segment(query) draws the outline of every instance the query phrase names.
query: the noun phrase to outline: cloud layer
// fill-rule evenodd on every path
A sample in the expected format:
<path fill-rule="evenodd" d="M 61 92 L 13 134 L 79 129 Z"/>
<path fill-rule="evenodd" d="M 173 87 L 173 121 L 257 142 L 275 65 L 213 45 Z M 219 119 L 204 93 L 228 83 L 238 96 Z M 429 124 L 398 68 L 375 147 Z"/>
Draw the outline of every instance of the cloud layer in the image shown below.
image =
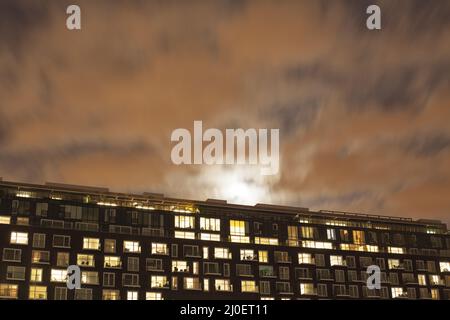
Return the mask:
<path fill-rule="evenodd" d="M 0 175 L 7 179 L 40 183 L 46 181 L 106 186 L 118 191 L 131 192 L 155 191 L 186 198 L 226 198 L 230 200 L 298 205 L 307 207 L 439 219 L 450 222 L 450 40 L 450 4 L 446 1 L 377 1 L 382 10 L 382 31 L 370 31 L 365 28 L 365 9 L 372 1 L 128 1 L 78 1 L 82 11 L 82 31 L 68 31 L 65 27 L 67 1 L 7 1 L 0 2 Z M 205 126 L 221 128 L 280 128 L 281 168 L 278 177 L 263 178 L 252 168 L 194 166 L 178 167 L 170 162 L 170 133 L 177 128 L 192 128 L 193 120 L 203 120 Z"/>

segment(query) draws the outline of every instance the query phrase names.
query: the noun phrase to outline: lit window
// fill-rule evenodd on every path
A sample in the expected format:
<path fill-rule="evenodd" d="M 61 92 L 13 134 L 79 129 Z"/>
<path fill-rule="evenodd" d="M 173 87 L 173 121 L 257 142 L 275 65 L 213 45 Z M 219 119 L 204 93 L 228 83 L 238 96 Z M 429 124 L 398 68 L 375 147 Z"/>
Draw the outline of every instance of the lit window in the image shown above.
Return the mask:
<path fill-rule="evenodd" d="M 167 288 L 169 287 L 169 283 L 166 276 L 157 276 L 153 275 L 152 277 L 151 275 L 151 284 L 150 284 L 152 288 Z"/>
<path fill-rule="evenodd" d="M 189 290 L 201 290 L 201 288 L 199 278 L 195 277 L 186 277 L 183 279 L 184 289 Z"/>
<path fill-rule="evenodd" d="M 392 287 L 391 290 L 392 298 L 402 297 L 406 297 L 407 295 L 408 294 L 403 292 L 403 288 L 397 287 Z"/>
<path fill-rule="evenodd" d="M 379 252 L 378 246 L 370 245 L 366 245 L 348 244 L 340 244 L 340 248 L 341 250 L 352 251 L 356 251 L 375 252 Z"/>
<path fill-rule="evenodd" d="M 124 241 L 123 244 L 123 251 L 125 252 L 140 253 L 141 249 L 141 248 L 138 241 Z"/>
<path fill-rule="evenodd" d="M 29 225 L 29 217 L 17 217 L 17 219 L 16 224 L 19 225 Z"/>
<path fill-rule="evenodd" d="M 120 294 L 119 290 L 103 290 L 102 293 L 102 299 L 105 300 L 120 300 Z"/>
<path fill-rule="evenodd" d="M 138 300 L 138 291 L 127 291 L 127 300 Z"/>
<path fill-rule="evenodd" d="M 299 253 L 298 256 L 298 260 L 299 264 L 314 264 L 314 261 L 312 255 L 309 253 Z"/>
<path fill-rule="evenodd" d="M 11 217 L 9 216 L 0 216 L 0 224 L 10 224 L 11 222 Z"/>
<path fill-rule="evenodd" d="M 220 234 L 203 233 L 200 234 L 200 238 L 201 240 L 210 241 L 220 241 Z"/>
<path fill-rule="evenodd" d="M 231 259 L 232 257 L 230 250 L 227 248 L 214 248 L 214 258 L 219 259 Z"/>
<path fill-rule="evenodd" d="M 396 259 L 388 259 L 388 265 L 389 269 L 397 269 L 401 267 L 400 260 Z"/>
<path fill-rule="evenodd" d="M 39 268 L 31 268 L 31 271 L 30 282 L 42 282 L 43 269 Z"/>
<path fill-rule="evenodd" d="M 161 293 L 157 292 L 146 292 L 146 300 L 163 300 L 162 295 Z"/>
<path fill-rule="evenodd" d="M 77 257 L 77 265 L 85 267 L 94 267 L 95 265 L 95 260 L 93 255 L 82 254 L 78 254 Z"/>
<path fill-rule="evenodd" d="M 268 251 L 262 250 L 261 249 L 258 253 L 258 259 L 260 263 L 268 263 Z"/>
<path fill-rule="evenodd" d="M 336 230 L 334 229 L 327 229 L 327 239 L 330 240 L 336 240 Z"/>
<path fill-rule="evenodd" d="M 439 263 L 440 269 L 440 271 L 443 272 L 450 272 L 450 262 L 441 262 Z"/>
<path fill-rule="evenodd" d="M 0 284 L 0 298 L 13 299 L 17 299 L 18 297 L 18 285 L 10 284 Z"/>
<path fill-rule="evenodd" d="M 439 290 L 437 289 L 431 289 L 431 298 L 434 300 L 439 300 Z"/>
<path fill-rule="evenodd" d="M 49 264 L 50 260 L 50 252 L 48 251 L 43 251 L 33 250 L 32 253 L 32 263 L 37 264 Z"/>
<path fill-rule="evenodd" d="M 301 295 L 312 295 L 316 294 L 316 292 L 313 283 L 300 283 L 300 291 Z"/>
<path fill-rule="evenodd" d="M 241 283 L 241 292 L 257 292 L 258 290 L 257 285 L 256 287 L 256 282 L 251 280 L 242 280 Z"/>
<path fill-rule="evenodd" d="M 188 239 L 195 239 L 195 233 L 193 232 L 179 231 L 175 231 L 175 238 Z"/>
<path fill-rule="evenodd" d="M 250 243 L 250 237 L 246 236 L 242 236 L 232 235 L 230 237 L 230 241 L 234 243 Z"/>
<path fill-rule="evenodd" d="M 230 280 L 226 279 L 215 279 L 214 281 L 215 291 L 232 291 L 232 285 L 230 284 Z"/>
<path fill-rule="evenodd" d="M 195 221 L 193 216 L 186 216 L 176 215 L 175 218 L 175 228 L 182 228 L 186 229 L 186 228 L 190 229 L 194 228 L 194 221 Z"/>
<path fill-rule="evenodd" d="M 306 248 L 327 249 L 332 249 L 332 243 L 330 242 L 325 242 L 311 241 L 305 240 L 303 241 L 302 242 L 302 246 Z"/>
<path fill-rule="evenodd" d="M 261 237 L 255 237 L 255 244 L 270 245 L 278 245 L 279 243 L 277 238 Z"/>
<path fill-rule="evenodd" d="M 230 235 L 241 236 L 245 236 L 246 234 L 246 229 L 247 223 L 246 221 L 238 220 L 230 220 Z"/>
<path fill-rule="evenodd" d="M 83 238 L 83 249 L 90 250 L 99 250 L 100 248 L 100 239 L 96 238 Z"/>
<path fill-rule="evenodd" d="M 241 249 L 240 252 L 240 260 L 250 260 L 252 261 L 257 259 L 256 255 L 255 254 L 254 250 L 248 249 Z"/>
<path fill-rule="evenodd" d="M 288 226 L 288 245 L 291 246 L 298 246 L 298 230 L 297 226 Z"/>
<path fill-rule="evenodd" d="M 151 252 L 152 254 L 167 255 L 168 255 L 168 248 L 167 244 L 163 243 L 152 243 Z"/>
<path fill-rule="evenodd" d="M 67 270 L 63 270 L 53 269 L 51 271 L 51 282 L 66 282 L 67 280 Z"/>
<path fill-rule="evenodd" d="M 172 272 L 189 272 L 189 267 L 187 261 L 183 261 L 175 260 L 173 261 L 172 262 Z"/>
<path fill-rule="evenodd" d="M 437 285 L 441 284 L 440 277 L 439 275 L 429 275 L 429 280 L 431 285 Z"/>
<path fill-rule="evenodd" d="M 388 247 L 388 252 L 394 254 L 404 254 L 405 252 L 404 248 L 398 247 Z"/>
<path fill-rule="evenodd" d="M 310 239 L 314 238 L 315 234 L 315 229 L 314 227 L 310 227 L 302 226 L 301 229 L 301 234 L 303 238 L 307 238 Z"/>
<path fill-rule="evenodd" d="M 342 256 L 332 255 L 330 255 L 330 265 L 332 266 L 336 265 L 341 266 L 345 265 L 344 261 Z"/>
<path fill-rule="evenodd" d="M 353 230 L 353 240 L 354 244 L 365 244 L 365 240 L 364 231 L 357 230 Z"/>
<path fill-rule="evenodd" d="M 121 268 L 122 264 L 121 262 L 121 258 L 116 256 L 105 256 L 104 259 L 104 268 Z"/>
<path fill-rule="evenodd" d="M 92 271 L 83 271 L 81 277 L 81 281 L 83 284 L 98 285 L 99 283 L 99 281 L 98 272 Z"/>
<path fill-rule="evenodd" d="M 11 236 L 10 241 L 11 244 L 18 244 L 27 245 L 28 243 L 28 233 L 18 232 L 11 232 Z"/>
<path fill-rule="evenodd" d="M 418 281 L 419 285 L 424 286 L 428 285 L 426 283 L 426 276 L 422 274 L 419 274 L 418 277 Z"/>
<path fill-rule="evenodd" d="M 220 231 L 220 219 L 210 218 L 200 217 L 200 228 L 201 230 L 216 231 Z"/>
<path fill-rule="evenodd" d="M 47 287 L 45 286 L 33 286 L 33 285 L 29 287 L 29 299 L 38 300 L 43 300 L 47 299 Z"/>

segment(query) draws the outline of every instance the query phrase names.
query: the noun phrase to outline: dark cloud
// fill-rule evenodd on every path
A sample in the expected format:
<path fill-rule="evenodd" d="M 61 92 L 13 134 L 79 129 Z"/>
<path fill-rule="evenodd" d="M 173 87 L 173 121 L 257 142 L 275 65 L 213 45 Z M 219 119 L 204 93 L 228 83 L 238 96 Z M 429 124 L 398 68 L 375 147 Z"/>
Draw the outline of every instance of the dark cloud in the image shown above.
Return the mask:
<path fill-rule="evenodd" d="M 44 0 L 31 1 L 25 0 L 5 0 L 0 2 L 0 40 L 1 38 L 0 48 L 12 50 L 15 55 L 19 55 L 22 49 L 26 48 L 26 43 L 29 39 L 30 35 L 40 30 L 44 27 L 48 25 L 49 20 L 49 2 Z"/>
<path fill-rule="evenodd" d="M 239 201 L 286 203 L 314 208 L 449 219 L 450 157 L 448 150 L 450 133 L 449 85 L 450 63 L 448 1 L 322 1 L 182 1 L 133 1 L 77 0 L 82 9 L 82 31 L 72 32 L 65 29 L 65 8 L 71 1 L 5 1 L 0 3 L 0 177 L 40 183 L 47 180 L 78 184 L 107 185 L 113 190 L 138 192 L 150 189 L 185 198 L 227 198 Z M 281 128 L 281 175 L 267 178 L 258 175 L 250 168 L 233 167 L 175 166 L 170 161 L 170 133 L 177 128 L 192 128 L 192 120 L 203 120 L 206 127 L 227 128 Z M 378 3 L 382 10 L 382 31 L 371 32 L 365 26 L 366 6 Z"/>
<path fill-rule="evenodd" d="M 290 103 L 283 103 L 272 106 L 267 110 L 262 113 L 262 117 L 269 119 L 281 129 L 282 139 L 299 130 L 305 130 L 313 123 L 317 116 L 322 102 L 319 97 L 305 97 L 303 101 L 294 101 Z"/>
<path fill-rule="evenodd" d="M 441 133 L 423 134 L 423 133 L 415 136 L 405 143 L 405 147 L 406 151 L 413 154 L 418 156 L 431 157 L 436 155 L 441 152 L 450 148 L 450 135 L 447 133 Z"/>

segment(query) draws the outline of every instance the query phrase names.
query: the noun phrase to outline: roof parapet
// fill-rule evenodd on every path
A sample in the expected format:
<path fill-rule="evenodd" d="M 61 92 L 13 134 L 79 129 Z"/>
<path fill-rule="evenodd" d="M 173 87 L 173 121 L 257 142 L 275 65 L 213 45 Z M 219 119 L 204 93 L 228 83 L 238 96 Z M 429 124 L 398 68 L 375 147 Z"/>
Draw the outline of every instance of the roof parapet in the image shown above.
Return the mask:
<path fill-rule="evenodd" d="M 418 219 L 417 221 L 421 223 L 437 224 L 442 224 L 442 221 L 435 219 L 437 220 L 433 219 Z"/>
<path fill-rule="evenodd" d="M 160 193 L 159 193 L 143 192 L 143 195 L 148 197 L 155 198 L 164 198 L 164 194 Z"/>
<path fill-rule="evenodd" d="M 68 184 L 49 182 L 45 182 L 45 186 L 59 188 L 77 190 L 81 191 L 96 192 L 106 193 L 109 192 L 109 189 L 104 187 L 87 186 L 79 185 Z"/>
<path fill-rule="evenodd" d="M 227 200 L 225 200 L 217 199 L 209 198 L 205 201 L 208 203 L 224 204 L 227 204 Z"/>
<path fill-rule="evenodd" d="M 280 210 L 295 211 L 309 211 L 309 208 L 301 207 L 284 206 L 280 205 L 276 205 L 260 203 L 258 203 L 254 205 L 255 208 L 266 209 Z"/>

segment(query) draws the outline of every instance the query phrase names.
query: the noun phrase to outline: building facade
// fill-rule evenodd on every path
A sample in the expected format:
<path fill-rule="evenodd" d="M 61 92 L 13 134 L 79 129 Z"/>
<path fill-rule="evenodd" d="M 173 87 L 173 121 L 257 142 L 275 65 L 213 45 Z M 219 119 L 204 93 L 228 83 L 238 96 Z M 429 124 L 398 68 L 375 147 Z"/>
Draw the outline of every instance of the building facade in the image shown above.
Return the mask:
<path fill-rule="evenodd" d="M 308 209 L 267 205 L 244 206 L 228 204 L 221 200 L 191 201 L 168 198 L 158 194 L 135 195 L 110 192 L 106 189 L 55 184 L 37 185 L 0 181 L 0 299 L 127 299 L 131 300 L 190 299 L 450 299 L 450 237 L 445 224 L 435 221 L 328 211 L 313 212 Z M 67 289 L 67 269 L 68 265 L 79 265 L 81 272 L 81 289 Z M 380 266 L 381 289 L 367 289 L 367 268 L 370 264 Z"/>

